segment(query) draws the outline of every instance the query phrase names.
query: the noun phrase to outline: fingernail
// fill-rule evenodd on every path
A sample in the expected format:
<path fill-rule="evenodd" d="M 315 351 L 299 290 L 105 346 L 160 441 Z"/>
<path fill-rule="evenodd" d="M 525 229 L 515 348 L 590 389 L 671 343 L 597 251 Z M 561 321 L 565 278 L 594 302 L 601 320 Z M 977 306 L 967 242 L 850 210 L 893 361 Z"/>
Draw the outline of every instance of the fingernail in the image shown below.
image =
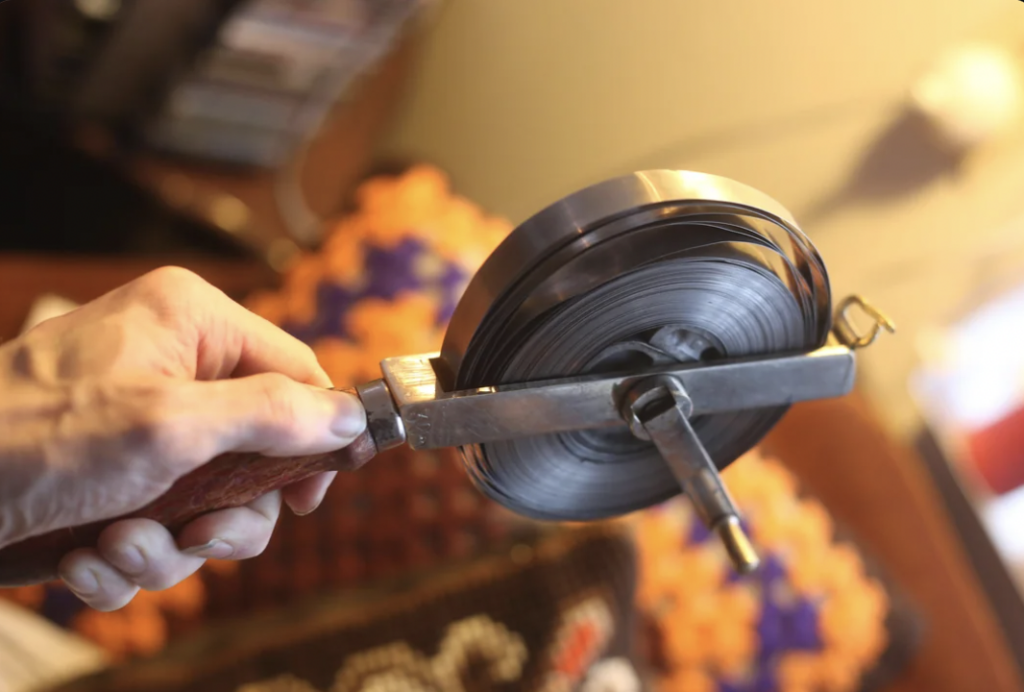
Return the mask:
<path fill-rule="evenodd" d="M 75 567 L 61 574 L 61 578 L 65 583 L 68 589 L 80 596 L 89 596 L 97 594 L 100 588 L 98 575 L 92 570 L 85 567 Z"/>
<path fill-rule="evenodd" d="M 335 414 L 331 426 L 332 433 L 340 437 L 349 438 L 354 438 L 363 432 L 366 426 L 366 416 L 364 408 L 358 398 L 344 392 L 321 390 L 325 396 L 329 396 L 335 408 Z"/>
<path fill-rule="evenodd" d="M 298 517 L 303 517 L 308 515 L 314 512 L 318 508 L 320 503 L 308 509 L 300 510 L 293 507 L 290 507 L 294 515 Z"/>
<path fill-rule="evenodd" d="M 231 556 L 235 549 L 229 544 L 218 539 L 214 539 L 205 544 L 181 549 L 182 553 L 193 556 L 210 559 L 225 559 Z"/>

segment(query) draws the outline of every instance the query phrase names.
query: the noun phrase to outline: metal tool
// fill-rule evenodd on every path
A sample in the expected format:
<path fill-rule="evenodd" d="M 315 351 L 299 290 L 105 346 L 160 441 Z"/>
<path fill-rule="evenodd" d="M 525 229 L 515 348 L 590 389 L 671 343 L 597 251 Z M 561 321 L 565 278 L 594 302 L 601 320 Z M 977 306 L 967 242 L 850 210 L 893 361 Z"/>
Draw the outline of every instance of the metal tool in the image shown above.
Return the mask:
<path fill-rule="evenodd" d="M 783 208 L 760 193 L 725 178 L 679 171 L 650 171 L 612 180 L 583 190 L 546 209 L 516 229 L 474 276 L 453 316 L 440 353 L 387 359 L 382 364 L 382 379 L 355 388 L 367 411 L 368 431 L 340 453 L 276 460 L 253 454 L 225 454 L 179 480 L 166 495 L 134 515 L 152 518 L 175 530 L 203 512 L 244 504 L 264 493 L 325 470 L 357 468 L 381 451 L 404 444 L 419 449 L 461 447 L 469 474 L 481 492 L 520 514 L 541 519 L 579 521 L 612 517 L 650 506 L 685 491 L 708 527 L 721 538 L 738 572 L 754 570 L 759 561 L 718 472 L 756 444 L 795 402 L 846 395 L 855 383 L 855 349 L 868 345 L 891 322 L 857 295 L 843 301 L 833 320 L 830 289 L 823 260 Z M 51 579 L 60 556 L 76 546 L 93 544 L 108 521 L 41 536 L 0 550 L 0 585 Z M 874 322 L 866 333 L 858 332 L 848 315 L 857 306 Z"/>

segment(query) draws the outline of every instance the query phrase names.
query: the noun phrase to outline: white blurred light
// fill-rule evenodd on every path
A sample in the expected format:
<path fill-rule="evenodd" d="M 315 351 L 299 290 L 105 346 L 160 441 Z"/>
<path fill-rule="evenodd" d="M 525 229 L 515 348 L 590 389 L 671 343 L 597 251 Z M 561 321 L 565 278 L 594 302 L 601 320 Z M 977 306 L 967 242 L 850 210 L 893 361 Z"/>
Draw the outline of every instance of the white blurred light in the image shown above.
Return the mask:
<path fill-rule="evenodd" d="M 121 0 L 75 0 L 75 5 L 79 12 L 88 18 L 99 21 L 108 21 L 115 17 L 121 10 Z"/>
<path fill-rule="evenodd" d="M 930 120 L 947 143 L 959 149 L 973 148 L 1002 133 L 1012 126 L 1020 114 L 1022 101 L 1022 84 L 1020 68 L 1014 56 L 1000 47 L 985 45 L 967 45 L 951 50 L 940 57 L 912 88 L 911 99 L 913 106 Z"/>

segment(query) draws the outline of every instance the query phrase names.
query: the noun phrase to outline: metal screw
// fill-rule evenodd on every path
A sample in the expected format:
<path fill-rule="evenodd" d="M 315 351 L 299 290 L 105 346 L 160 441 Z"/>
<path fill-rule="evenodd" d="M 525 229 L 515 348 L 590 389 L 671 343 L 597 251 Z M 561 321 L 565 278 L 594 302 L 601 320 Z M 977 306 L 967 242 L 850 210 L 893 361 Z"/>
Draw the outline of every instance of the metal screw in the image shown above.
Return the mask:
<path fill-rule="evenodd" d="M 651 437 L 645 428 L 640 416 L 643 411 L 660 402 L 671 401 L 688 418 L 693 412 L 693 402 L 678 379 L 668 376 L 658 375 L 642 379 L 627 391 L 620 405 L 620 412 L 627 423 L 633 435 L 642 440 L 650 441 Z"/>

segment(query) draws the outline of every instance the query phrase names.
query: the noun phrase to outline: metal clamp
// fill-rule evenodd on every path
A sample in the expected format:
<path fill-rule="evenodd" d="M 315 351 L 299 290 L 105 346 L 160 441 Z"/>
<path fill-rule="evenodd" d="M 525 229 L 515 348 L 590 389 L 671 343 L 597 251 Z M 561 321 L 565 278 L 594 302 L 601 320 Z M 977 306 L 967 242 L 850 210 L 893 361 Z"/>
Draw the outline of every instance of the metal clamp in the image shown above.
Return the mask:
<path fill-rule="evenodd" d="M 851 349 L 836 344 L 806 354 L 777 355 L 656 367 L 626 374 L 594 374 L 452 392 L 440 390 L 432 354 L 388 359 L 382 362 L 382 372 L 404 423 L 409 445 L 415 449 L 434 449 L 509 440 L 538 435 L 615 427 L 623 423 L 622 400 L 638 381 L 662 374 L 676 379 L 693 405 L 692 417 L 738 410 L 790 405 L 797 402 L 842 396 L 852 391 L 855 378 L 855 360 Z"/>
<path fill-rule="evenodd" d="M 883 329 L 890 333 L 895 333 L 895 324 L 883 313 L 859 295 L 850 295 L 841 301 L 835 310 L 833 330 L 838 340 L 853 351 L 873 344 Z M 872 319 L 873 323 L 867 332 L 862 334 L 858 332 L 848 314 L 850 309 L 855 306 Z"/>

